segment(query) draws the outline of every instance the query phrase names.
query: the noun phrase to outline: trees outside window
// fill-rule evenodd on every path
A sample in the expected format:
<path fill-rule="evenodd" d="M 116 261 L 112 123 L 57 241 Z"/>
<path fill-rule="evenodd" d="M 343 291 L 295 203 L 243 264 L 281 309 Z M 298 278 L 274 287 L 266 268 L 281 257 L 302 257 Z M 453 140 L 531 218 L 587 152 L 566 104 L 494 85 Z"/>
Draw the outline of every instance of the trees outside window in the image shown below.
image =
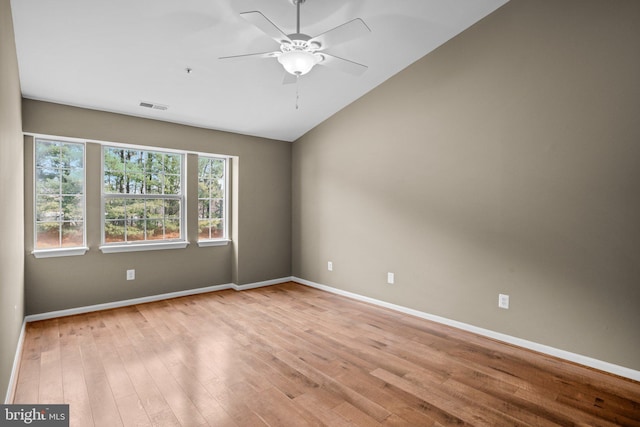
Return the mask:
<path fill-rule="evenodd" d="M 104 146 L 103 151 L 103 242 L 107 244 L 139 242 L 183 240 L 183 213 L 182 168 L 184 156 L 181 154 Z"/>
<path fill-rule="evenodd" d="M 186 247 L 186 179 L 184 175 L 186 153 L 172 150 L 142 149 L 134 146 L 114 145 L 102 145 L 102 169 L 90 171 L 101 175 L 101 249 L 104 253 Z M 36 137 L 34 143 L 34 257 L 81 255 L 87 251 L 86 234 L 85 143 L 53 138 Z M 228 157 L 200 154 L 197 156 L 198 166 L 197 188 L 198 202 L 198 246 L 216 246 L 228 243 Z M 162 244 L 142 246 L 153 242 Z"/>
<path fill-rule="evenodd" d="M 40 139 L 35 140 L 35 250 L 80 247 L 85 246 L 85 228 L 84 215 L 85 209 L 84 186 L 84 144 Z"/>
<path fill-rule="evenodd" d="M 198 178 L 198 241 L 218 239 L 226 239 L 226 202 L 225 197 L 226 185 L 226 169 L 227 159 L 218 157 L 198 156 L 199 169 Z"/>

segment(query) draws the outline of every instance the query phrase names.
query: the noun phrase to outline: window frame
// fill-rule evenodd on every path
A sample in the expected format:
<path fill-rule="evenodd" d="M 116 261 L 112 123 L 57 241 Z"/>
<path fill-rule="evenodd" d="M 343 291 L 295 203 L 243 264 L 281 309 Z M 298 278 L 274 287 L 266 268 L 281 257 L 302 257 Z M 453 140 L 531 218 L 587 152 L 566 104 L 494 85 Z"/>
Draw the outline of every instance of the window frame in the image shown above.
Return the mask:
<path fill-rule="evenodd" d="M 187 235 L 187 195 L 186 178 L 187 174 L 186 163 L 187 152 L 150 146 L 143 146 L 115 143 L 101 143 L 100 192 L 100 203 L 101 209 L 100 218 L 101 242 L 99 249 L 104 253 L 113 253 L 186 248 L 189 243 Z M 105 174 L 105 149 L 115 149 L 150 152 L 162 154 L 172 154 L 180 156 L 180 195 L 150 194 L 110 193 L 105 192 L 104 178 Z M 106 202 L 111 199 L 180 200 L 180 239 L 140 240 L 109 243 L 105 242 Z"/>
<path fill-rule="evenodd" d="M 55 137 L 33 136 L 32 174 L 33 178 L 32 198 L 33 204 L 33 249 L 30 253 L 37 258 L 43 258 L 84 255 L 89 249 L 87 245 L 87 229 L 86 206 L 86 178 L 87 174 L 86 167 L 86 142 L 72 139 Z M 82 149 L 82 232 L 83 240 L 81 244 L 75 246 L 51 248 L 42 249 L 37 248 L 38 236 L 38 177 L 37 146 L 39 142 L 80 145 Z M 62 197 L 63 192 L 60 192 L 58 197 Z M 56 222 L 64 222 L 64 220 Z"/>
<path fill-rule="evenodd" d="M 200 158 L 222 160 L 224 164 L 223 215 L 223 237 L 218 238 L 200 239 L 199 233 L 197 233 L 197 243 L 199 247 L 219 246 L 228 245 L 231 240 L 229 236 L 230 227 L 229 226 L 229 201 L 230 165 L 231 161 L 229 156 L 219 155 L 208 153 L 197 153 L 197 162 L 198 168 L 197 185 L 199 185 L 200 175 Z M 198 231 L 200 218 L 199 213 L 199 206 L 197 212 L 196 224 L 198 224 Z M 200 198 L 198 193 L 196 193 L 197 204 L 199 204 Z"/>

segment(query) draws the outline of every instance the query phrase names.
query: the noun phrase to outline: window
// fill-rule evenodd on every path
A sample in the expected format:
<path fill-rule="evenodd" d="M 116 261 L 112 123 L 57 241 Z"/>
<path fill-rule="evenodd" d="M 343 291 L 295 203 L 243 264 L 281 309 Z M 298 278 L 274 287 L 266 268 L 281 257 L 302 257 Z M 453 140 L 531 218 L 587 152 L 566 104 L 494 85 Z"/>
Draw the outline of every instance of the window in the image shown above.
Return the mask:
<path fill-rule="evenodd" d="M 198 175 L 198 238 L 199 242 L 210 240 L 223 239 L 227 240 L 226 201 L 226 180 L 227 158 L 201 156 L 198 157 L 199 172 Z"/>
<path fill-rule="evenodd" d="M 142 244 L 165 242 L 184 242 L 186 247 L 183 219 L 184 196 L 183 191 L 183 169 L 184 155 L 175 153 L 103 146 L 103 245 L 102 250 L 109 246 L 137 243 Z"/>
<path fill-rule="evenodd" d="M 35 238 L 34 253 L 53 249 L 82 248 L 86 246 L 85 239 L 84 158 L 84 144 L 40 139 L 35 140 L 35 165 L 34 169 L 35 197 Z M 76 255 L 71 252 L 66 255 Z M 78 253 L 85 253 L 85 249 Z"/>

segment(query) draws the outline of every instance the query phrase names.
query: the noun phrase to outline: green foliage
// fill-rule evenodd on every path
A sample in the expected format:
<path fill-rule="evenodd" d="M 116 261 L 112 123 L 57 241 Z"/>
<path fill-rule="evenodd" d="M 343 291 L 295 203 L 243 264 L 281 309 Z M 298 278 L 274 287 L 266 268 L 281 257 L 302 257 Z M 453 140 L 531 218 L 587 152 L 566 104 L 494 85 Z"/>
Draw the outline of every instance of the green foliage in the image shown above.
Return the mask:
<path fill-rule="evenodd" d="M 104 147 L 104 189 L 106 193 L 117 194 L 138 194 L 179 195 L 181 191 L 181 173 L 182 155 L 140 150 L 125 149 L 110 147 Z"/>

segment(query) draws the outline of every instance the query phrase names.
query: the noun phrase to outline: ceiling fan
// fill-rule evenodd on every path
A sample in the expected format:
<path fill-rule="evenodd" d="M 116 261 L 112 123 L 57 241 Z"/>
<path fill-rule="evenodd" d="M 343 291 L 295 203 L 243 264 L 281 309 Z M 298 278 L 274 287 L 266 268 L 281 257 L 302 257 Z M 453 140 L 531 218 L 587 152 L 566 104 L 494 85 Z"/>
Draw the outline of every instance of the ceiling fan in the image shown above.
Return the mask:
<path fill-rule="evenodd" d="M 298 77 L 306 74 L 317 64 L 333 67 L 347 73 L 354 75 L 360 75 L 366 71 L 368 66 L 326 53 L 324 49 L 358 38 L 371 32 L 369 28 L 361 18 L 354 19 L 314 37 L 300 32 L 300 5 L 307 0 L 291 0 L 297 10 L 296 33 L 286 34 L 262 13 L 258 11 L 242 12 L 241 16 L 280 44 L 280 50 L 269 52 L 220 57 L 225 60 L 234 59 L 269 58 L 276 58 L 286 71 L 283 83 L 287 84 L 296 82 Z"/>

